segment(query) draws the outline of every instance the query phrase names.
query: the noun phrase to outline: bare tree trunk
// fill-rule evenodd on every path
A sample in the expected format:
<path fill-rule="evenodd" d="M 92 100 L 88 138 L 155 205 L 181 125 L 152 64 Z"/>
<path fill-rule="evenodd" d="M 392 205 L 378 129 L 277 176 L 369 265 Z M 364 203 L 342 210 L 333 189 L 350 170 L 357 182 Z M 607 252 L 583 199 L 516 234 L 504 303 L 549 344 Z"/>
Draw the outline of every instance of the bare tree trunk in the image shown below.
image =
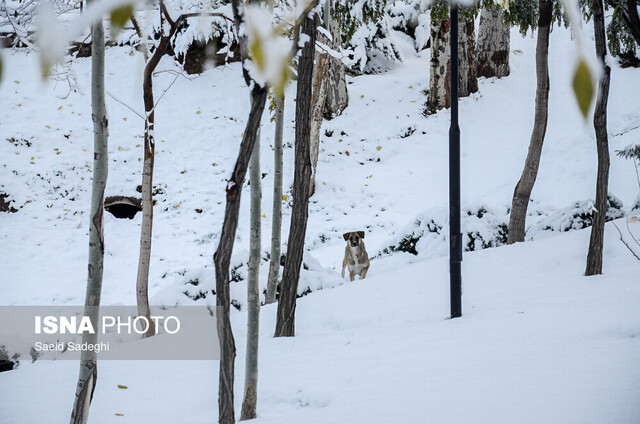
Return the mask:
<path fill-rule="evenodd" d="M 261 256 L 261 196 L 260 145 L 260 131 L 258 131 L 250 163 L 250 191 L 251 195 L 250 226 L 251 235 L 250 240 L 250 254 L 248 264 L 247 299 L 247 341 L 246 346 L 244 394 L 240 420 L 248 420 L 256 418 L 257 413 L 258 360 L 259 338 L 259 322 L 260 304 L 259 275 Z"/>
<path fill-rule="evenodd" d="M 218 247 L 214 255 L 214 260 L 216 271 L 216 302 L 217 324 L 221 355 L 219 379 L 219 424 L 231 424 L 235 422 L 233 396 L 234 375 L 235 345 L 230 322 L 230 315 L 229 267 L 238 221 L 238 216 L 242 187 L 255 142 L 266 100 L 267 94 L 266 89 L 256 84 L 251 92 L 251 109 L 234 169 L 226 187 L 226 205 L 224 221 Z"/>
<path fill-rule="evenodd" d="M 473 18 L 464 18 L 460 23 L 461 33 L 459 51 L 459 97 L 466 97 L 478 91 L 477 69 L 475 39 L 475 22 Z"/>
<path fill-rule="evenodd" d="M 326 53 L 318 54 L 313 74 L 313 82 L 311 108 L 310 148 L 311 170 L 312 168 L 310 187 L 310 197 L 315 193 L 315 179 L 319 154 L 320 135 L 323 119 L 323 112 L 327 94 L 329 58 L 331 57 Z M 323 42 L 329 41 L 326 38 L 321 36 Z"/>
<path fill-rule="evenodd" d="M 142 187 L 142 217 L 139 260 L 136 286 L 138 315 L 146 317 L 149 323 L 149 328 L 143 337 L 149 337 L 155 334 L 155 327 L 153 322 L 150 318 L 150 309 L 148 295 L 148 286 L 152 239 L 153 209 L 153 177 L 155 153 L 155 136 L 154 132 L 155 120 L 153 85 L 153 73 L 169 44 L 170 38 L 163 36 L 158 46 L 145 66 L 143 82 L 143 96 L 145 112 L 144 153 Z"/>
<path fill-rule="evenodd" d="M 531 135 L 529 148 L 521 178 L 515 187 L 510 216 L 508 239 L 509 244 L 524 241 L 527 209 L 531 193 L 536 180 L 547 126 L 548 114 L 549 79 L 548 62 L 548 54 L 549 36 L 551 25 L 553 5 L 553 0 L 539 0 L 539 9 L 538 30 L 536 50 L 536 64 L 537 86 L 535 104 L 534 127 Z"/>
<path fill-rule="evenodd" d="M 503 16 L 502 8 L 497 5 L 492 5 L 481 10 L 477 47 L 477 64 L 478 76 L 500 78 L 509 75 L 510 32 L 509 27 L 505 24 Z"/>
<path fill-rule="evenodd" d="M 310 189 L 311 168 L 310 153 L 310 136 L 313 70 L 315 44 L 316 20 L 312 17 L 306 17 L 301 26 L 301 31 L 309 37 L 309 41 L 305 45 L 299 62 L 297 87 L 295 141 L 295 162 L 293 192 L 293 205 L 287 253 L 278 305 L 277 319 L 275 337 L 290 337 L 295 335 L 295 313 L 298 284 L 303 255 L 308 215 L 308 205 Z"/>
<path fill-rule="evenodd" d="M 276 299 L 276 292 L 280 266 L 281 244 L 282 206 L 283 176 L 283 134 L 284 112 L 284 92 L 282 96 L 276 95 L 275 127 L 274 146 L 274 176 L 273 197 L 272 230 L 269 273 L 265 301 L 266 304 L 274 303 Z"/>
<path fill-rule="evenodd" d="M 434 112 L 440 109 L 450 107 L 450 75 L 448 70 L 451 56 L 449 47 L 450 29 L 450 25 L 448 20 L 441 20 L 435 19 L 432 13 L 430 33 L 431 35 L 431 48 L 430 71 L 429 94 L 427 102 L 427 107 L 430 112 Z"/>
<path fill-rule="evenodd" d="M 596 190 L 596 208 L 594 212 L 587 259 L 585 275 L 589 276 L 603 273 L 602 272 L 604 233 L 606 214 L 608 207 L 608 183 L 610 162 L 607 129 L 607 108 L 610 79 L 610 67 L 605 63 L 606 49 L 605 26 L 602 0 L 593 0 L 592 4 L 596 53 L 603 67 L 603 71 L 599 82 L 597 102 L 594 114 L 594 127 L 596 135 L 598 162 Z"/>
<path fill-rule="evenodd" d="M 324 108 L 324 119 L 330 120 L 337 116 L 341 115 L 348 105 L 348 95 L 345 72 L 345 66 L 340 60 L 330 56 L 328 65 L 327 90 Z M 335 15 L 335 9 L 334 4 L 331 0 L 327 0 L 323 10 L 323 17 L 326 28 L 330 33 L 333 39 L 328 44 L 334 51 L 339 51 L 341 46 L 341 35 L 339 25 Z"/>
<path fill-rule="evenodd" d="M 99 314 L 103 272 L 104 246 L 104 230 L 103 225 L 104 203 L 104 195 L 108 174 L 108 122 L 106 113 L 104 79 L 104 32 L 101 20 L 92 26 L 92 113 L 94 128 L 94 161 L 89 236 L 89 252 L 88 275 L 84 315 L 89 316 L 94 328 L 98 328 Z M 85 424 L 88 420 L 89 410 L 97 380 L 97 353 L 93 351 L 82 351 L 79 375 L 73 408 L 70 420 L 70 424 Z M 93 344 L 97 343 L 97 334 L 91 334 L 84 332 L 82 342 Z"/>
<path fill-rule="evenodd" d="M 448 16 L 445 20 L 431 19 L 431 51 L 429 96 L 427 102 L 427 108 L 431 113 L 443 108 L 449 108 L 451 103 L 450 94 L 450 24 Z M 466 97 L 473 93 L 478 91 L 475 51 L 475 25 L 473 19 L 467 18 L 459 18 L 460 35 L 458 56 L 459 68 L 458 76 L 459 80 L 459 97 Z"/>

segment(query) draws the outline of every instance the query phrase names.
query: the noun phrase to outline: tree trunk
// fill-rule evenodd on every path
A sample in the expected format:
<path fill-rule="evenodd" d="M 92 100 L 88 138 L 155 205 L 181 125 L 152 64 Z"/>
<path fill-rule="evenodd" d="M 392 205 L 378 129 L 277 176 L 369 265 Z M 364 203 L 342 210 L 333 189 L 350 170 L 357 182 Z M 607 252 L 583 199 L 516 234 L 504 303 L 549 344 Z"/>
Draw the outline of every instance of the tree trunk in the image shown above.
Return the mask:
<path fill-rule="evenodd" d="M 323 119 L 323 112 L 327 94 L 327 82 L 329 62 L 330 55 L 326 53 L 321 53 L 317 57 L 313 75 L 311 110 L 310 147 L 310 152 L 311 166 L 310 197 L 315 193 L 315 179 L 319 154 L 320 136 Z M 320 35 L 322 42 L 328 42 L 327 38 Z"/>
<path fill-rule="evenodd" d="M 238 221 L 241 193 L 244 180 L 257 135 L 265 105 L 267 94 L 266 89 L 255 84 L 251 92 L 251 109 L 234 169 L 226 188 L 226 207 L 222 230 L 218 247 L 214 255 L 214 260 L 216 271 L 216 303 L 217 325 L 221 356 L 219 378 L 219 424 L 233 424 L 235 420 L 233 387 L 234 383 L 235 344 L 230 322 L 230 310 L 229 267 Z"/>
<path fill-rule="evenodd" d="M 637 0 L 627 0 L 623 12 L 623 20 L 632 36 L 637 44 L 640 45 L 640 18 L 638 14 L 638 4 Z"/>
<path fill-rule="evenodd" d="M 448 16 L 445 20 L 431 19 L 431 51 L 429 96 L 427 102 L 427 110 L 432 113 L 443 108 L 449 108 L 451 103 L 450 94 L 450 24 Z M 458 60 L 459 64 L 459 97 L 466 97 L 478 90 L 475 51 L 475 25 L 473 19 L 459 18 L 459 26 L 460 30 Z"/>
<path fill-rule="evenodd" d="M 104 247 L 104 230 L 103 226 L 104 204 L 104 195 L 108 173 L 108 123 L 106 113 L 104 79 L 104 32 L 101 20 L 92 26 L 92 113 L 94 128 L 94 157 L 89 236 L 89 252 L 88 275 L 84 315 L 89 316 L 94 328 L 98 328 L 103 271 Z M 85 424 L 88 420 L 89 410 L 97 380 L 97 353 L 93 351 L 82 351 L 81 356 L 80 370 L 73 408 L 70 420 L 70 424 Z M 91 334 L 84 332 L 81 341 L 93 344 L 97 342 L 97 334 Z"/>
<path fill-rule="evenodd" d="M 293 205 L 287 253 L 278 305 L 277 319 L 275 337 L 290 337 L 295 335 L 295 313 L 298 284 L 303 255 L 308 215 L 308 205 L 310 189 L 311 168 L 310 153 L 310 135 L 313 69 L 315 46 L 316 20 L 308 16 L 301 25 L 302 34 L 306 34 L 309 38 L 302 51 L 298 71 L 296 110 L 295 141 L 295 162 L 293 192 Z"/>
<path fill-rule="evenodd" d="M 282 207 L 283 175 L 283 134 L 284 112 L 284 93 L 281 97 L 276 93 L 275 129 L 274 144 L 274 178 L 273 197 L 272 230 L 270 257 L 270 263 L 267 287 L 265 299 L 266 304 L 274 303 L 276 299 L 276 292 L 280 266 L 281 244 Z"/>
<path fill-rule="evenodd" d="M 348 105 L 348 94 L 345 73 L 345 66 L 340 60 L 330 56 L 328 65 L 327 90 L 323 114 L 325 120 L 330 120 L 337 116 L 341 115 Z M 328 44 L 334 51 L 339 51 L 341 46 L 341 35 L 339 25 L 335 15 L 335 9 L 334 4 L 331 0 L 327 0 L 324 7 L 323 12 L 326 29 L 330 32 L 332 39 Z"/>
<path fill-rule="evenodd" d="M 440 109 L 450 107 L 450 82 L 449 65 L 451 56 L 449 47 L 450 29 L 450 25 L 449 20 L 441 20 L 435 19 L 432 13 L 430 32 L 431 36 L 430 82 L 429 83 L 429 93 L 427 103 L 427 109 L 432 113 Z"/>
<path fill-rule="evenodd" d="M 247 339 L 246 346 L 244 394 L 240 420 L 248 420 L 256 418 L 257 400 L 258 370 L 259 328 L 260 299 L 259 282 L 259 274 L 261 258 L 261 197 L 260 144 L 260 131 L 258 131 L 251 158 L 250 167 L 250 191 L 251 197 L 250 220 L 250 254 L 248 264 L 247 299 Z"/>
<path fill-rule="evenodd" d="M 502 78 L 509 75 L 510 71 L 509 64 L 510 42 L 510 30 L 504 21 L 502 8 L 496 5 L 493 5 L 487 8 L 481 10 L 477 48 L 477 64 L 478 76 Z"/>
<path fill-rule="evenodd" d="M 153 209 L 153 179 L 155 152 L 155 135 L 154 131 L 155 119 L 153 85 L 153 73 L 169 44 L 170 38 L 163 36 L 159 44 L 145 66 L 143 81 L 143 96 L 145 112 L 144 153 L 142 187 L 142 217 L 139 260 L 136 286 L 138 315 L 146 317 L 149 323 L 149 328 L 143 337 L 149 337 L 155 334 L 155 327 L 153 322 L 150 318 L 150 310 L 148 292 L 148 286 L 152 239 Z"/>
<path fill-rule="evenodd" d="M 553 6 L 553 0 L 539 0 L 539 9 L 538 30 L 536 50 L 536 65 L 537 85 L 535 103 L 534 125 L 531 136 L 529 148 L 522 174 L 515 188 L 511 208 L 508 235 L 508 244 L 524 241 L 527 209 L 533 187 L 537 176 L 543 144 L 547 126 L 548 112 L 549 79 L 548 64 L 548 48 Z"/>
<path fill-rule="evenodd" d="M 602 0 L 593 0 L 592 4 L 596 53 L 603 67 L 603 72 L 599 80 L 598 95 L 593 119 L 596 136 L 598 160 L 596 191 L 596 209 L 593 213 L 593 225 L 591 231 L 585 275 L 589 276 L 603 273 L 602 272 L 604 233 L 606 216 L 608 205 L 608 189 L 609 167 L 610 162 L 607 129 L 607 108 L 610 79 L 610 67 L 605 63 L 606 49 L 605 26 Z"/>
<path fill-rule="evenodd" d="M 459 19 L 461 32 L 460 34 L 459 57 L 459 97 L 466 97 L 478 91 L 477 69 L 475 39 L 475 23 L 473 18 Z"/>

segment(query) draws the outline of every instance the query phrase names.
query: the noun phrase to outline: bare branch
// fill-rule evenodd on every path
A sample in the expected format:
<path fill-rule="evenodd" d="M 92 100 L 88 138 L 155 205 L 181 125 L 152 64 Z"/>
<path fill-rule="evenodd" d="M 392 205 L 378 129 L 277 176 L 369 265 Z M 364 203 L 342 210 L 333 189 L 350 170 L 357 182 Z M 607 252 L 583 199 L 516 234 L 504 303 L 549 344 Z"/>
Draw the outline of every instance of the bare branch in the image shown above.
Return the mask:
<path fill-rule="evenodd" d="M 106 94 L 114 100 L 119 103 L 126 107 L 136 114 L 139 117 L 143 120 L 145 119 L 143 115 L 138 112 L 130 106 L 121 100 L 116 97 L 108 91 L 106 91 Z"/>
<path fill-rule="evenodd" d="M 618 226 L 612 220 L 612 223 L 618 232 L 620 237 L 621 242 L 625 245 L 630 252 L 636 257 L 636 259 L 640 260 L 640 255 L 636 253 L 624 238 L 622 233 Z"/>

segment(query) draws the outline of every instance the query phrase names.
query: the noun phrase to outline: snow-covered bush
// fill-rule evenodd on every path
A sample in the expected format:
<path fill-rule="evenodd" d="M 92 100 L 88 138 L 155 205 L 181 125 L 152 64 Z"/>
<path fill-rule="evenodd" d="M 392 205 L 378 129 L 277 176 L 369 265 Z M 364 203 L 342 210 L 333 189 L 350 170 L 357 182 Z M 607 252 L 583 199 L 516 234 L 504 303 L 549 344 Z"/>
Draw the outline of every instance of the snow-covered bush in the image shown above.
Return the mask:
<path fill-rule="evenodd" d="M 427 47 L 428 42 L 430 38 L 430 14 L 427 9 L 430 5 L 431 1 L 421 0 L 397 0 L 392 3 L 387 5 L 386 11 L 390 18 L 390 22 L 394 30 L 404 32 L 415 40 L 415 48 L 419 51 Z"/>
<path fill-rule="evenodd" d="M 438 208 L 429 210 L 419 215 L 413 223 L 400 232 L 399 236 L 391 240 L 388 247 L 381 251 L 378 256 L 400 251 L 422 256 L 431 257 L 444 256 L 448 253 L 449 217 L 449 212 L 447 208 Z M 496 210 L 485 205 L 479 205 L 468 208 L 462 212 L 461 221 L 463 232 L 463 246 L 465 251 L 473 251 L 506 244 L 507 238 L 508 216 L 506 208 L 500 210 Z"/>
<path fill-rule="evenodd" d="M 636 175 L 638 179 L 638 184 L 639 192 L 637 197 L 631 209 L 633 211 L 640 210 L 640 144 L 635 145 L 630 145 L 621 150 L 616 151 L 616 154 L 620 157 L 632 160 L 636 171 Z"/>
<path fill-rule="evenodd" d="M 550 214 L 541 220 L 538 224 L 531 227 L 527 232 L 528 235 L 541 231 L 563 231 L 578 230 L 592 226 L 592 215 L 594 208 L 592 200 L 584 200 L 575 202 L 568 207 L 561 209 Z M 608 199 L 608 209 L 606 215 L 606 222 L 623 217 L 624 215 L 622 202 L 615 196 L 609 194 Z"/>
<path fill-rule="evenodd" d="M 394 62 L 400 59 L 399 51 L 391 36 L 393 29 L 391 19 L 385 9 L 387 1 L 369 0 L 337 0 L 335 4 L 336 17 L 339 24 L 343 40 L 343 44 L 351 53 L 349 58 L 353 64 L 350 70 L 355 73 L 373 73 L 382 72 L 389 69 Z"/>

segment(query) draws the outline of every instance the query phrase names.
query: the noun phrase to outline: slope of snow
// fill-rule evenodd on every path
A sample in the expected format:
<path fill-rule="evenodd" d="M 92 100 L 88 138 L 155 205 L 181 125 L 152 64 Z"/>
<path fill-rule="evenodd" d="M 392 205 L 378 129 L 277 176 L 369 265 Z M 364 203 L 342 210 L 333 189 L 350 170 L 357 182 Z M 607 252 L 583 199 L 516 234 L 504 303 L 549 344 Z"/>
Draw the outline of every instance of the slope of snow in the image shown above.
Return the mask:
<path fill-rule="evenodd" d="M 258 422 L 555 423 L 636 423 L 640 414 L 640 311 L 639 262 L 618 242 L 616 231 L 607 224 L 604 276 L 583 278 L 589 230 L 536 236 L 534 242 L 464 255 L 464 318 L 448 321 L 448 265 L 438 249 L 417 256 L 397 254 L 374 259 L 367 280 L 347 283 L 339 278 L 345 231 L 365 229 L 367 248 L 372 257 L 427 211 L 447 209 L 448 110 L 425 118 L 422 113 L 428 81 L 428 53 L 407 56 L 392 72 L 349 79 L 350 105 L 342 116 L 324 123 L 316 192 L 312 199 L 301 288 L 330 288 L 298 300 L 296 338 L 274 340 L 275 306 L 263 307 Z M 0 215 L 0 305 L 82 304 L 85 291 L 92 148 L 88 58 L 79 60 L 76 67 L 83 92 L 67 94 L 64 86 L 40 82 L 37 56 L 5 52 L 0 127 L 0 192 L 8 193 L 19 213 Z M 198 290 L 210 291 L 214 284 L 212 261 L 224 213 L 224 186 L 234 164 L 250 101 L 237 63 L 188 78 L 161 71 L 154 81 L 157 99 L 170 86 L 156 110 L 157 153 L 154 182 L 157 188 L 149 298 L 154 305 L 192 304 L 189 281 L 199 280 Z M 507 207 L 524 163 L 533 119 L 535 39 L 512 32 L 511 76 L 480 81 L 480 92 L 461 100 L 463 206 L 485 205 L 499 211 Z M 91 422 L 217 423 L 217 362 L 121 362 L 101 362 L 99 382 L 91 411 Z M 539 175 L 532 196 L 532 210 L 552 212 L 595 196 L 596 151 L 592 125 L 578 114 L 570 89 L 574 50 L 568 30 L 553 29 L 550 47 L 550 115 Z M 107 50 L 107 89 L 119 102 L 109 96 L 110 170 L 107 195 L 135 195 L 141 180 L 143 122 L 124 103 L 141 112 L 142 57 L 126 46 Z M 0 424 L 67 421 L 77 378 L 77 362 L 65 361 L 29 363 L 23 360 L 17 371 L 0 373 Z M 106 214 L 103 304 L 134 304 L 141 216 L 125 221 Z M 613 69 L 609 108 L 610 151 L 637 141 L 640 131 L 640 75 L 636 69 Z M 263 250 L 270 241 L 273 125 L 265 114 L 262 131 L 263 199 Z M 629 208 L 639 191 L 632 163 L 612 155 L 610 190 Z M 288 87 L 286 107 L 285 192 L 290 195 L 293 165 L 293 128 L 295 85 Z M 243 311 L 231 310 L 237 349 L 236 404 L 239 411 L 242 390 L 246 317 Z M 248 197 L 245 193 L 232 265 L 246 264 L 249 238 Z M 242 305 L 246 296 L 245 283 L 233 283 L 230 294 Z M 287 239 L 291 197 L 284 202 L 283 241 Z M 158 70 L 177 69 L 165 56 Z M 265 285 L 267 262 L 263 262 L 261 284 Z M 211 295 L 197 303 L 214 304 Z"/>

